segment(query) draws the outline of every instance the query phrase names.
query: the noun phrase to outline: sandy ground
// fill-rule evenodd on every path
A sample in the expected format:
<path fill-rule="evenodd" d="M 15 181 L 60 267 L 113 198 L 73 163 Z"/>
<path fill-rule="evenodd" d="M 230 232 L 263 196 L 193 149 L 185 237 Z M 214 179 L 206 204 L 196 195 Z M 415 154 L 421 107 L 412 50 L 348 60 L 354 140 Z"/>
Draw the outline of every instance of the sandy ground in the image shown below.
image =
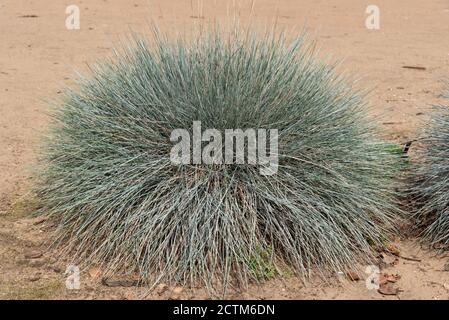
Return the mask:
<path fill-rule="evenodd" d="M 109 298 L 132 299 L 139 297 L 145 292 L 145 288 L 125 287 L 108 287 L 101 284 L 99 270 L 81 271 L 81 290 L 66 290 L 64 274 L 65 262 L 57 260 L 55 253 L 45 250 L 48 233 L 44 223 L 26 217 L 30 201 L 27 197 L 27 191 L 32 179 L 32 170 L 37 146 L 48 120 L 45 114 L 50 100 L 58 96 L 66 85 L 71 84 L 77 70 L 86 70 L 86 64 L 110 53 L 110 49 L 131 30 L 143 31 L 150 20 L 154 20 L 164 30 L 174 33 L 180 30 L 190 30 L 195 24 L 215 22 L 227 25 L 236 12 L 243 24 L 248 23 L 250 15 L 256 28 L 263 28 L 272 25 L 276 15 L 278 27 L 296 32 L 306 25 L 312 37 L 316 38 L 323 54 L 343 61 L 341 69 L 359 78 L 359 87 L 371 89 L 369 100 L 373 113 L 382 116 L 381 123 L 385 136 L 399 143 L 416 137 L 416 128 L 425 120 L 430 106 L 441 102 L 440 93 L 449 74 L 449 2 L 445 0 L 375 0 L 380 9 L 380 30 L 369 30 L 365 28 L 366 8 L 373 1 L 357 0 L 257 0 L 251 12 L 252 1 L 205 1 L 200 7 L 197 0 L 160 1 L 140 0 L 121 1 L 117 0 L 63 1 L 39 0 L 1 0 L 0 5 L 0 248 L 0 298 L 76 298 Z M 360 281 L 328 283 L 313 279 L 306 285 L 294 278 L 283 280 L 271 280 L 259 285 L 254 284 L 247 290 L 230 292 L 228 298 L 286 299 L 449 299 L 449 272 L 442 271 L 448 258 L 422 249 L 412 239 L 398 239 L 396 243 L 401 256 L 419 261 L 387 257 L 394 265 L 382 269 L 383 273 L 401 276 L 392 286 L 400 290 L 397 295 L 387 296 L 365 287 L 366 274 L 360 274 Z M 191 299 L 208 297 L 203 289 L 162 287 L 151 294 L 149 298 L 184 298 Z M 77 4 L 81 11 L 81 30 L 69 30 L 65 29 L 66 7 L 71 4 Z M 417 66 L 425 69 L 408 69 L 403 66 Z"/>

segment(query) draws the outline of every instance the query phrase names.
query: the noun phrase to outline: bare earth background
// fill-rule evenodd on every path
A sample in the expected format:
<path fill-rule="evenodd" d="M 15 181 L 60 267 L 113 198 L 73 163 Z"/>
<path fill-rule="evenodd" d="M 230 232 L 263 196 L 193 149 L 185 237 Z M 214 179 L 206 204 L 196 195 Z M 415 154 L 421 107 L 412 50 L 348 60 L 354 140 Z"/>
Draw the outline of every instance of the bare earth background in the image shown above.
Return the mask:
<path fill-rule="evenodd" d="M 81 290 L 66 290 L 64 273 L 67 262 L 58 260 L 57 252 L 47 251 L 45 243 L 50 238 L 44 222 L 27 217 L 31 201 L 28 197 L 28 189 L 32 182 L 32 170 L 40 137 L 44 133 L 48 119 L 45 114 L 48 107 L 47 101 L 58 97 L 65 86 L 71 84 L 77 70 L 86 70 L 87 64 L 109 54 L 111 48 L 131 30 L 145 32 L 149 21 L 154 20 L 162 29 L 173 33 L 191 30 L 195 24 L 218 22 L 223 25 L 229 24 L 235 12 L 243 24 L 249 22 L 252 0 L 210 0 L 199 6 L 199 0 L 128 0 L 72 0 L 68 1 L 34 0 L 1 0 L 0 5 L 0 299 L 40 298 L 61 299 L 134 299 L 142 296 L 146 288 L 130 286 L 129 279 L 111 283 L 107 286 L 101 283 L 101 270 L 94 269 L 81 271 Z M 312 38 L 317 40 L 322 53 L 343 61 L 341 70 L 359 77 L 359 87 L 372 89 L 368 99 L 374 114 L 382 116 L 380 123 L 386 138 L 401 143 L 416 137 L 418 127 L 426 120 L 430 106 L 442 102 L 440 95 L 449 74 L 449 0 L 443 0 L 338 0 L 257 0 L 252 11 L 252 23 L 262 29 L 273 24 L 277 15 L 277 26 L 295 33 L 306 25 Z M 448 258 L 422 248 L 412 239 L 397 239 L 396 244 L 400 256 L 420 261 L 414 261 L 388 255 L 384 259 L 383 274 L 401 276 L 393 285 L 395 295 L 383 295 L 374 290 L 368 290 L 365 285 L 367 274 L 359 273 L 360 281 L 348 281 L 345 274 L 335 276 L 346 281 L 325 283 L 317 278 L 305 284 L 293 277 L 282 280 L 275 279 L 252 285 L 246 290 L 230 292 L 228 298 L 287 299 L 449 299 L 449 271 L 443 271 Z M 153 299 L 199 299 L 208 297 L 204 289 L 162 286 L 147 297 Z M 65 28 L 66 6 L 77 4 L 81 12 L 81 29 L 70 31 Z M 381 30 L 367 30 L 364 23 L 367 16 L 365 9 L 372 3 L 380 7 Z M 424 70 L 402 68 L 406 65 L 424 67 Z"/>

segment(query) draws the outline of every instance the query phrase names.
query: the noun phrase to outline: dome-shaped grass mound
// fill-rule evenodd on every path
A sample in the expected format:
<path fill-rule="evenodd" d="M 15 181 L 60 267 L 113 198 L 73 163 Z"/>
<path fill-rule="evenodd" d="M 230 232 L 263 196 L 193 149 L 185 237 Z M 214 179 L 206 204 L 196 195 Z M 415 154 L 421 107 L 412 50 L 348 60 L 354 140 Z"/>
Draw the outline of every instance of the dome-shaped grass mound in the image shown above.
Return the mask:
<path fill-rule="evenodd" d="M 419 154 L 418 161 L 418 165 L 415 166 L 414 183 L 412 190 L 414 201 L 418 209 L 415 215 L 417 226 L 423 230 L 422 235 L 424 240 L 432 245 L 437 244 L 449 246 L 449 107 L 438 106 L 432 115 L 430 123 L 424 130 L 424 135 L 421 140 L 425 146 Z M 449 93 L 445 95 L 449 99 Z"/>
<path fill-rule="evenodd" d="M 42 204 L 42 212 L 51 214 L 57 223 L 57 240 L 79 262 L 100 264 L 109 272 L 137 272 L 143 279 L 156 283 L 160 281 L 191 284 L 202 283 L 211 287 L 267 277 L 290 270 L 302 276 L 337 271 L 372 258 L 373 247 L 384 244 L 398 215 L 392 179 L 398 169 L 399 156 L 391 145 L 377 139 L 375 127 L 367 116 L 360 94 L 353 91 L 347 81 L 334 73 L 334 67 L 317 62 L 312 47 L 304 44 L 302 36 L 289 43 L 283 36 L 229 35 L 214 31 L 190 40 L 170 41 L 156 32 L 154 41 L 136 40 L 113 59 L 92 68 L 92 74 L 80 80 L 79 87 L 69 92 L 63 103 L 56 108 L 38 191 Z M 278 129 L 278 168 L 275 174 L 263 175 L 258 164 L 173 164 L 169 157 L 174 144 L 170 139 L 173 130 L 181 128 L 191 130 L 194 121 L 201 121 L 202 129 L 213 128 L 223 133 L 226 129 Z"/>

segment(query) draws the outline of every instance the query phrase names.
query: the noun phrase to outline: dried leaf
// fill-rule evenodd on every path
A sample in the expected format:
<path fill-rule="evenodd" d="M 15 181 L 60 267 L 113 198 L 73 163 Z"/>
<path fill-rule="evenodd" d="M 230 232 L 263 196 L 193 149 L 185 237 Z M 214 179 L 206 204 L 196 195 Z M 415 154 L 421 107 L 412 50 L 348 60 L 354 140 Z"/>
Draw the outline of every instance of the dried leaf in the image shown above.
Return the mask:
<path fill-rule="evenodd" d="M 386 266 L 384 267 L 388 267 L 396 265 L 398 262 L 399 261 L 397 257 L 384 253 L 382 253 L 381 256 L 381 262 Z"/>
<path fill-rule="evenodd" d="M 91 278 L 94 280 L 98 279 L 101 275 L 102 273 L 100 268 L 94 267 L 92 268 L 90 268 L 88 272 Z"/>
<path fill-rule="evenodd" d="M 383 285 L 387 283 L 395 283 L 402 277 L 398 274 L 393 274 L 381 273 L 379 277 L 379 285 Z"/>
<path fill-rule="evenodd" d="M 124 278 L 116 279 L 103 278 L 102 280 L 102 284 L 109 287 L 130 287 L 137 286 L 139 285 L 139 281 L 135 279 L 128 279 Z"/>
<path fill-rule="evenodd" d="M 393 283 L 389 282 L 388 282 L 384 284 L 381 284 L 378 290 L 379 293 L 385 295 L 397 295 L 399 292 L 399 288 L 394 285 Z"/>
<path fill-rule="evenodd" d="M 357 272 L 351 270 L 346 273 L 346 274 L 348 278 L 352 281 L 359 281 L 360 279 L 360 277 Z"/>
<path fill-rule="evenodd" d="M 24 254 L 26 255 L 24 255 L 26 259 L 37 259 L 43 256 L 43 252 L 42 251 L 34 250 L 35 251 L 30 251 L 26 253 Z"/>
<path fill-rule="evenodd" d="M 392 254 L 396 256 L 400 256 L 400 251 L 397 246 L 396 246 L 392 244 L 391 244 L 387 246 L 387 251 Z"/>

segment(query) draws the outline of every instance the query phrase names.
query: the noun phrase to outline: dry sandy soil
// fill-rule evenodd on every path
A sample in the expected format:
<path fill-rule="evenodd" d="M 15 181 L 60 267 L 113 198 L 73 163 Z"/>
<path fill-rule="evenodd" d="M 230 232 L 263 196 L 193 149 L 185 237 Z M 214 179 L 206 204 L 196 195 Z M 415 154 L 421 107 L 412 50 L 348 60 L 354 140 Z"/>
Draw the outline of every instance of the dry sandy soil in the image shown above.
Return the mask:
<path fill-rule="evenodd" d="M 61 299 L 96 299 L 101 298 L 134 299 L 142 296 L 146 288 L 122 286 L 110 287 L 101 284 L 101 270 L 81 271 L 81 290 L 66 290 L 64 272 L 67 262 L 58 260 L 57 253 L 45 249 L 49 234 L 44 223 L 27 217 L 31 201 L 28 195 L 28 189 L 32 182 L 32 171 L 39 139 L 46 128 L 48 101 L 58 96 L 66 85 L 70 85 L 77 70 L 86 70 L 86 64 L 108 54 L 112 46 L 132 30 L 145 32 L 148 21 L 155 20 L 163 29 L 174 33 L 178 30 L 190 30 L 194 24 L 218 21 L 225 26 L 236 11 L 242 23 L 248 23 L 252 1 L 206 1 L 200 10 L 197 0 L 159 1 L 151 0 L 69 0 L 58 1 L 44 0 L 1 0 L 0 5 L 0 285 L 0 299 L 40 298 Z M 417 136 L 416 130 L 426 118 L 430 106 L 441 102 L 440 93 L 449 74 L 449 2 L 445 0 L 369 0 L 256 0 L 251 19 L 258 29 L 272 25 L 276 15 L 278 26 L 294 32 L 306 25 L 324 54 L 343 60 L 341 69 L 359 77 L 359 87 L 372 89 L 369 99 L 373 113 L 382 116 L 381 123 L 385 136 L 396 142 L 404 142 Z M 392 286 L 401 290 L 396 295 L 388 296 L 365 287 L 366 274 L 360 273 L 361 280 L 325 283 L 313 278 L 306 286 L 294 277 L 283 280 L 271 280 L 259 285 L 255 284 L 246 290 L 230 292 L 228 298 L 285 299 L 449 299 L 449 272 L 443 270 L 448 258 L 421 248 L 412 238 L 395 241 L 401 256 L 419 261 L 387 257 L 394 264 L 383 268 L 382 272 L 401 276 Z M 208 297 L 203 289 L 161 287 L 147 297 L 156 299 L 177 298 L 195 299 Z M 77 4 L 81 11 L 81 30 L 69 30 L 65 29 L 66 7 L 71 4 Z M 380 30 L 365 29 L 366 7 L 373 2 L 380 7 Z M 426 68 L 421 70 L 402 68 L 408 65 Z M 335 278 L 347 278 L 344 274 Z"/>

